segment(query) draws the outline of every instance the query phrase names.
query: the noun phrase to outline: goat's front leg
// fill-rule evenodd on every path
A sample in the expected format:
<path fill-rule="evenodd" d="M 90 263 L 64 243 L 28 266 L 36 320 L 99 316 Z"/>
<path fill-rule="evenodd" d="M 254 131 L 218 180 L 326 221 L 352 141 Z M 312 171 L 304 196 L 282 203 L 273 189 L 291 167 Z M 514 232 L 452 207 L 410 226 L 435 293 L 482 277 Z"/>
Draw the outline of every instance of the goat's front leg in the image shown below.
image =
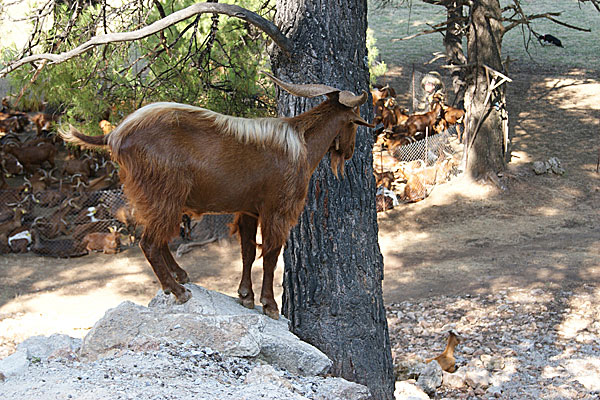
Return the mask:
<path fill-rule="evenodd" d="M 252 287 L 252 282 L 251 275 L 252 265 L 256 257 L 256 237 L 258 221 L 256 217 L 243 214 L 238 214 L 235 222 L 237 225 L 240 237 L 243 267 L 242 276 L 238 290 L 239 300 L 242 305 L 247 308 L 253 309 L 255 305 L 254 302 L 254 293 Z"/>
<path fill-rule="evenodd" d="M 163 255 L 160 245 L 153 244 L 151 240 L 144 236 L 142 236 L 140 243 L 140 247 L 151 266 L 161 285 L 163 290 L 166 294 L 173 293 L 180 304 L 186 302 L 191 298 L 191 294 L 181 285 L 176 282 L 169 269 Z"/>
<path fill-rule="evenodd" d="M 188 276 L 187 272 L 180 267 L 173 257 L 171 252 L 166 244 L 160 247 L 160 249 L 167 267 L 170 273 L 173 277 L 178 283 L 183 284 L 190 282 L 189 276 Z"/>
<path fill-rule="evenodd" d="M 263 278 L 261 294 L 261 302 L 263 306 L 263 313 L 268 316 L 276 320 L 279 319 L 279 312 L 277 304 L 274 298 L 273 281 L 274 283 L 274 273 L 277 261 L 281 248 L 280 246 L 267 252 L 263 257 Z"/>

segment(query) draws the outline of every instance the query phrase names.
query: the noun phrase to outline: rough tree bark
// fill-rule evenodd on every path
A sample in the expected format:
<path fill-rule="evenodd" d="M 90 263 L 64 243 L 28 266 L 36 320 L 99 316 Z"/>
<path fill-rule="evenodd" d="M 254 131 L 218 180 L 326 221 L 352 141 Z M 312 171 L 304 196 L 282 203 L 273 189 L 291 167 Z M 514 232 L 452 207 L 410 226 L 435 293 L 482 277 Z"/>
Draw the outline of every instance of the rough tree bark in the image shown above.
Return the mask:
<path fill-rule="evenodd" d="M 299 337 L 324 351 L 334 362 L 332 374 L 369 386 L 374 399 L 392 399 L 394 390 L 393 366 L 386 318 L 382 295 L 383 262 L 378 243 L 378 231 L 374 199 L 374 181 L 372 171 L 372 142 L 369 131 L 359 127 L 354 156 L 346 165 L 346 177 L 338 180 L 331 173 L 328 156 L 321 162 L 310 183 L 307 204 L 298 224 L 293 230 L 284 252 L 285 262 L 283 312 L 291 321 L 291 328 Z M 368 89 L 368 72 L 366 47 L 366 0 L 357 0 L 324 2 L 316 0 L 278 0 L 275 21 L 285 35 L 292 40 L 296 51 L 292 60 L 275 48 L 271 51 L 272 69 L 282 79 L 297 83 L 321 83 L 357 93 Z M 278 95 L 278 108 L 280 115 L 296 115 L 321 102 L 323 98 L 310 100 L 291 96 L 280 91 Z M 372 116 L 370 106 L 366 103 L 361 110 L 361 115 L 369 120 Z"/>
<path fill-rule="evenodd" d="M 465 108 L 467 112 L 466 125 L 466 133 L 467 155 L 465 172 L 472 178 L 479 180 L 484 179 L 498 183 L 497 174 L 506 168 L 505 155 L 505 131 L 507 118 L 505 92 L 506 85 L 501 85 L 490 93 L 486 104 L 485 100 L 488 95 L 488 79 L 484 65 L 503 73 L 501 57 L 501 45 L 504 28 L 501 21 L 501 8 L 498 0 L 473 0 L 471 4 L 470 21 L 469 29 L 467 34 L 468 62 L 472 66 L 467 77 L 467 87 L 465 95 Z"/>
<path fill-rule="evenodd" d="M 464 21 L 462 1 L 454 1 L 446 4 L 448 22 L 444 39 L 445 52 L 448 58 L 448 64 L 451 66 L 458 66 L 467 64 L 467 60 L 462 49 L 463 28 L 462 27 Z M 451 105 L 462 107 L 465 85 L 466 87 L 464 67 L 451 70 L 452 84 L 455 96 Z"/>

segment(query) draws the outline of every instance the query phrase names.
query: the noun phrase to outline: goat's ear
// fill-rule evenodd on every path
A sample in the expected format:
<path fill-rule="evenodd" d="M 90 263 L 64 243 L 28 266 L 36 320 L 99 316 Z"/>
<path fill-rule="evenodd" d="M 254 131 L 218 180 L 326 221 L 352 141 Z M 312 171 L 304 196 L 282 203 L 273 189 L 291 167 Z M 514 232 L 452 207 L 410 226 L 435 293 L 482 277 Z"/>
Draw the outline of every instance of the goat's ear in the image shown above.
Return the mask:
<path fill-rule="evenodd" d="M 371 128 L 373 128 L 376 126 L 373 124 L 371 124 L 366 121 L 359 116 L 356 116 L 352 121 L 354 124 L 364 126 Z"/>

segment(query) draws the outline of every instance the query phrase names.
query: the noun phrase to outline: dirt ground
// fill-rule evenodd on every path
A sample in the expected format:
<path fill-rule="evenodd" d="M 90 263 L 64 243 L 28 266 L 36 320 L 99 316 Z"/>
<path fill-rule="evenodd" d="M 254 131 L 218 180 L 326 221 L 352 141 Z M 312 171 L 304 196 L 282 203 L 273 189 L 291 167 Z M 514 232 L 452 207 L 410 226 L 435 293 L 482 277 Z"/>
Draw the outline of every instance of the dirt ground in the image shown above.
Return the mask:
<path fill-rule="evenodd" d="M 561 75 L 544 75 L 533 71 L 513 73 L 509 91 L 509 113 L 514 134 L 512 141 L 512 157 L 505 179 L 508 189 L 503 191 L 487 186 L 474 186 L 460 178 L 436 187 L 429 198 L 419 203 L 402 205 L 394 210 L 379 214 L 380 244 L 385 264 L 384 295 L 388 304 L 410 299 L 416 300 L 441 295 L 490 292 L 513 288 L 561 288 L 576 291 L 585 284 L 597 286 L 600 282 L 600 174 L 595 171 L 600 149 L 600 78 L 576 71 L 566 71 Z M 30 336 L 58 332 L 82 338 L 106 310 L 125 300 L 146 304 L 158 290 L 158 282 L 136 246 L 117 255 L 96 254 L 71 260 L 43 258 L 31 255 L 2 255 L 0 262 L 0 358 L 12 353 L 15 344 Z M 234 296 L 242 272 L 237 240 L 210 244 L 182 256 L 179 263 L 188 271 L 193 282 Z M 557 156 L 566 170 L 566 175 L 535 175 L 531 168 L 533 161 L 544 161 Z M 405 70 L 391 69 L 384 80 L 401 90 L 406 85 Z M 283 264 L 279 263 L 276 279 L 278 302 L 280 302 Z M 261 267 L 255 269 L 255 287 L 260 287 Z"/>

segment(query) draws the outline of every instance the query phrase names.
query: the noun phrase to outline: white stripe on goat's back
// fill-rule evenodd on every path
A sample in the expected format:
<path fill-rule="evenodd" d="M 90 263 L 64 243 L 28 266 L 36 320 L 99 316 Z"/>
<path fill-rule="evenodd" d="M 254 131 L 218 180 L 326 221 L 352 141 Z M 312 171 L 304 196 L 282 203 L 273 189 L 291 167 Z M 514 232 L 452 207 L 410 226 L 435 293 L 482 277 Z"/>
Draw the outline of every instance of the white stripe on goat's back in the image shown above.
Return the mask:
<path fill-rule="evenodd" d="M 171 114 L 172 119 L 176 120 L 178 112 L 198 113 L 202 118 L 211 119 L 220 130 L 235 137 L 242 143 L 275 148 L 287 153 L 292 160 L 296 160 L 305 154 L 305 147 L 304 138 L 300 135 L 286 122 L 277 118 L 263 118 L 249 119 L 223 115 L 210 110 L 185 104 L 166 102 L 159 102 L 144 106 L 126 117 L 110 135 L 108 143 L 113 152 L 117 152 L 124 137 L 134 130 L 143 129 L 147 126 L 153 126 L 157 123 L 163 121 L 166 114 Z"/>
<path fill-rule="evenodd" d="M 261 146 L 268 146 L 283 150 L 291 159 L 296 160 L 300 157 L 305 155 L 305 147 L 304 138 L 300 135 L 286 122 L 280 119 L 274 118 L 261 118 L 251 119 L 228 116 L 220 114 L 214 113 L 215 122 L 219 128 L 230 133 L 243 143 L 254 144 Z"/>

